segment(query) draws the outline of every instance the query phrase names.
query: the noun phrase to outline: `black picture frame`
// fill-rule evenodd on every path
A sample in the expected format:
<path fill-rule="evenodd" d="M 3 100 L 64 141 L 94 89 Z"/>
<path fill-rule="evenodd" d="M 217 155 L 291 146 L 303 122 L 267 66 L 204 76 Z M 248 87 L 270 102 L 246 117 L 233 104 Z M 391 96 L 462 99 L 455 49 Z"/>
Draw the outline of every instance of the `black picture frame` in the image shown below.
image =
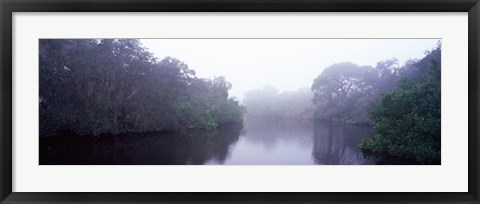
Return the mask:
<path fill-rule="evenodd" d="M 338 0 L 334 1 L 328 0 L 138 0 L 10 0 L 0 0 L 1 20 L 0 44 L 1 50 L 0 60 L 1 64 L 0 116 L 0 143 L 1 147 L 0 166 L 0 203 L 61 203 L 65 202 L 90 203 L 137 203 L 144 202 L 167 203 L 353 203 L 386 203 L 390 202 L 411 203 L 479 203 L 479 161 L 478 106 L 479 58 L 479 18 L 480 9 L 479 0 Z M 468 120 L 468 159 L 469 163 L 468 172 L 468 192 L 462 193 L 346 193 L 174 193 L 57 193 L 34 193 L 12 192 L 12 16 L 13 12 L 468 12 L 468 91 L 469 95 L 468 102 L 469 115 Z"/>

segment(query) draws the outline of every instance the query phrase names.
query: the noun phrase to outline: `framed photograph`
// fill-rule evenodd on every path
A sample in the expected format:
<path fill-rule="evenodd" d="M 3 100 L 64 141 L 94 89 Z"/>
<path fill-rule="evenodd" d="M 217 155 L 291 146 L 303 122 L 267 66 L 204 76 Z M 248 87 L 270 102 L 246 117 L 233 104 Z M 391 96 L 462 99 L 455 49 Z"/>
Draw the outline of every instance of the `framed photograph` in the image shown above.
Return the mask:
<path fill-rule="evenodd" d="M 285 0 L 234 1 L 184 0 L 178 1 L 150 0 L 138 2 L 129 0 L 57 1 L 40 0 L 10 1 L 0 1 L 1 13 L 1 116 L 0 203 L 108 202 L 205 203 L 303 203 L 388 202 L 417 203 L 479 203 L 478 77 L 479 59 L 479 0 L 357 1 L 293 1 Z"/>

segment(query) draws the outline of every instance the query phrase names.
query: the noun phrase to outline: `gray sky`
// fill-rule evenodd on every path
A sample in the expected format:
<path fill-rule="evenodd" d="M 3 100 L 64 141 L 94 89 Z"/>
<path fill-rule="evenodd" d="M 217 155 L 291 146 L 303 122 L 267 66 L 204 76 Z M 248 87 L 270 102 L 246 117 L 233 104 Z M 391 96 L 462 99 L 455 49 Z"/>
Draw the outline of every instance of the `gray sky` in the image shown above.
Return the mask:
<path fill-rule="evenodd" d="M 246 92 L 252 89 L 258 89 L 268 85 L 272 85 L 281 91 L 296 90 L 302 87 L 310 87 L 314 80 L 326 67 L 339 62 L 350 62 L 360 65 L 370 65 L 374 67 L 377 62 L 397 58 L 402 66 L 407 59 L 423 58 L 425 50 L 430 50 L 436 46 L 438 39 L 141 39 L 142 44 L 157 57 L 161 59 L 167 56 L 174 57 L 188 64 L 189 68 L 195 70 L 198 77 L 209 78 L 216 76 L 225 76 L 227 81 L 231 82 L 233 87 L 229 94 L 242 100 Z"/>

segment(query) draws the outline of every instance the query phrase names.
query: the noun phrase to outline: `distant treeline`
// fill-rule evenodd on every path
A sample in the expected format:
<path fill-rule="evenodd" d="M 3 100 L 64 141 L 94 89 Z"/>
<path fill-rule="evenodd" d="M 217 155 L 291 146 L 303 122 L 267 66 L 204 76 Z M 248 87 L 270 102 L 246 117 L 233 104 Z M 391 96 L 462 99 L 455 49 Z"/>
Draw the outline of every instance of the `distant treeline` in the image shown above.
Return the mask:
<path fill-rule="evenodd" d="M 56 134 L 63 131 L 68 131 L 75 134 L 92 134 L 155 131 L 199 129 L 213 129 L 222 124 L 242 122 L 244 109 L 236 99 L 229 97 L 228 91 L 233 86 L 222 77 L 217 77 L 210 79 L 196 78 L 194 70 L 188 68 L 186 64 L 174 58 L 157 59 L 136 40 L 118 40 L 114 39 L 90 40 L 53 40 L 40 40 L 39 45 L 40 75 L 40 94 L 39 98 L 40 114 L 40 136 L 46 136 Z"/>
<path fill-rule="evenodd" d="M 312 97 L 313 95 L 309 88 L 302 88 L 295 91 L 288 91 L 280 92 L 275 88 L 271 86 L 265 86 L 264 88 L 252 90 L 247 93 L 243 102 L 247 108 L 247 117 L 254 118 L 279 119 L 291 119 L 312 120 L 314 108 L 312 101 Z"/>

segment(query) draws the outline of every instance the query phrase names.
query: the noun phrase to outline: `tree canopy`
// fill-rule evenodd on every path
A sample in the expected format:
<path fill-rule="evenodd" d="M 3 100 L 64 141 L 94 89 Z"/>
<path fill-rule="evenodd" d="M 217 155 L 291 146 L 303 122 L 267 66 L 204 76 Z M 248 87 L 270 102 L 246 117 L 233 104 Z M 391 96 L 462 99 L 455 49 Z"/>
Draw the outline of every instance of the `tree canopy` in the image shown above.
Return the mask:
<path fill-rule="evenodd" d="M 313 99 L 315 110 L 314 118 L 333 122 L 348 123 L 367 123 L 373 125 L 374 137 L 363 141 L 358 147 L 368 159 L 372 157 L 384 164 L 439 164 L 440 160 L 441 98 L 440 70 L 441 66 L 441 47 L 439 46 L 431 51 L 427 51 L 425 58 L 418 60 L 409 60 L 401 68 L 396 59 L 389 60 L 377 63 L 376 67 L 362 66 L 347 62 L 334 64 L 324 70 L 314 81 L 312 85 Z"/>
<path fill-rule="evenodd" d="M 397 63 L 395 59 L 378 63 L 377 67 L 365 66 L 361 66 L 348 62 L 334 64 L 324 70 L 318 77 L 314 79 L 311 89 L 314 95 L 313 100 L 316 107 L 315 118 L 325 120 L 336 122 L 355 123 L 370 123 L 372 122 L 368 112 L 377 99 L 379 92 L 388 90 L 395 81 L 395 69 L 391 67 Z"/>
<path fill-rule="evenodd" d="M 45 136 L 55 134 L 61 131 L 71 131 L 77 134 L 89 134 L 177 130 L 200 129 L 210 129 L 226 123 L 241 123 L 244 109 L 236 99 L 229 97 L 228 92 L 232 85 L 222 76 L 209 79 L 198 78 L 194 70 L 189 68 L 187 64 L 175 58 L 169 57 L 159 60 L 136 40 L 129 39 L 73 40 L 64 40 L 46 39 L 40 41 L 40 94 L 39 98 L 40 114 L 40 135 Z"/>
<path fill-rule="evenodd" d="M 441 77 L 440 73 L 441 63 L 441 49 L 438 47 L 432 51 L 423 59 L 404 70 L 403 78 L 399 83 L 397 88 L 393 91 L 382 95 L 379 105 L 371 111 L 375 122 L 373 127 L 375 138 L 364 140 L 359 146 L 366 157 L 374 157 L 382 163 L 392 164 L 440 164 L 441 136 Z"/>

